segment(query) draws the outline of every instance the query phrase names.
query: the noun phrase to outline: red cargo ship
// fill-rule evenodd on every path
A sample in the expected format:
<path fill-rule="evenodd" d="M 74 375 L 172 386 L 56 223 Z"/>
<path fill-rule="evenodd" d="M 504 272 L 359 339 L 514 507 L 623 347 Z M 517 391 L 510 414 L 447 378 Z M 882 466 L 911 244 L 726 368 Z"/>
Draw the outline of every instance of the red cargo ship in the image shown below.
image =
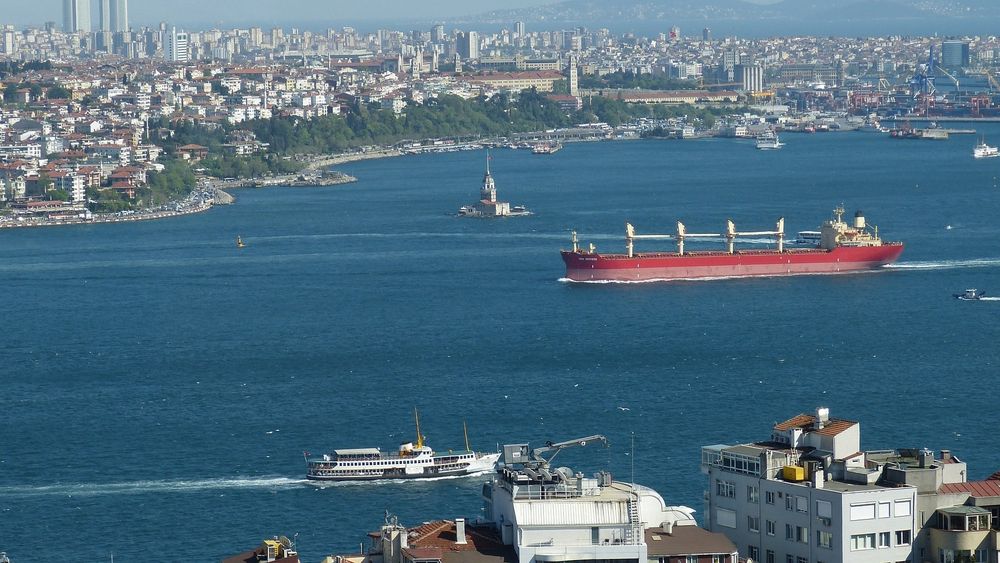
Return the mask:
<path fill-rule="evenodd" d="M 776 231 L 737 232 L 733 221 L 728 221 L 727 232 L 720 234 L 688 234 L 683 223 L 678 222 L 677 234 L 666 235 L 654 234 L 638 235 L 631 224 L 626 223 L 626 254 L 603 254 L 597 252 L 592 244 L 588 250 L 579 248 L 577 237 L 573 232 L 573 250 L 561 252 L 566 268 L 566 278 L 573 281 L 645 281 L 654 280 L 839 273 L 875 269 L 897 260 L 903 250 L 902 242 L 883 242 L 876 227 L 869 229 L 861 212 L 855 214 L 853 226 L 842 221 L 844 209 L 839 206 L 834 212 L 834 217 L 822 223 L 819 244 L 812 247 L 785 247 L 783 218 L 778 220 Z M 736 250 L 736 239 L 741 236 L 773 236 L 778 248 L 766 250 Z M 634 252 L 634 241 L 643 239 L 676 240 L 677 252 Z M 685 251 L 685 240 L 698 238 L 725 238 L 726 249 L 718 251 Z"/>

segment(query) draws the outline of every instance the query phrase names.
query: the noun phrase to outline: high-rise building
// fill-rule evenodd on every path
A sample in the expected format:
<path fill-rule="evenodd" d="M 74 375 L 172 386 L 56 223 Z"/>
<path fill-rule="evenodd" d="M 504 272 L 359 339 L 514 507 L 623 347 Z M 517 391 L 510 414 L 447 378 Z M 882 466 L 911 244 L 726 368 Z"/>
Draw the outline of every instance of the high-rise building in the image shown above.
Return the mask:
<path fill-rule="evenodd" d="M 165 34 L 164 41 L 164 55 L 168 60 L 178 62 L 187 62 L 190 58 L 190 51 L 188 34 L 182 31 L 178 32 L 176 27 L 172 27 L 170 31 Z"/>
<path fill-rule="evenodd" d="M 91 32 L 91 11 L 90 0 L 63 0 L 63 28 L 66 33 L 87 32 Z"/>
<path fill-rule="evenodd" d="M 754 64 L 739 64 L 736 69 L 737 75 L 742 83 L 742 88 L 744 92 L 751 93 L 759 92 L 763 90 L 763 69 L 760 65 Z"/>
<path fill-rule="evenodd" d="M 941 53 L 941 66 L 951 69 L 963 68 L 969 65 L 970 59 L 970 46 L 968 42 L 956 40 L 951 40 L 942 42 Z"/>
<path fill-rule="evenodd" d="M 457 41 L 457 50 L 459 55 L 464 59 L 471 60 L 479 58 L 479 36 L 477 31 L 470 31 L 468 32 L 460 32 Z"/>
<path fill-rule="evenodd" d="M 444 42 L 445 38 L 445 28 L 443 24 L 437 24 L 432 27 L 431 32 L 431 41 L 435 43 L 440 43 Z"/>
<path fill-rule="evenodd" d="M 523 38 L 525 35 L 525 24 L 522 20 L 515 23 L 515 33 L 517 38 Z"/>
<path fill-rule="evenodd" d="M 711 30 L 707 27 L 702 30 L 702 38 L 703 42 L 711 42 Z"/>
<path fill-rule="evenodd" d="M 16 34 L 13 30 L 7 30 L 3 32 L 3 48 L 2 53 L 11 56 L 16 55 L 17 51 Z"/>
<path fill-rule="evenodd" d="M 129 31 L 128 14 L 128 0 L 110 0 L 110 21 L 111 31 L 116 32 L 124 32 Z"/>
<path fill-rule="evenodd" d="M 110 6 L 111 0 L 99 0 L 98 5 L 98 12 L 100 23 L 99 31 L 104 32 L 112 31 L 111 24 L 111 10 Z"/>
<path fill-rule="evenodd" d="M 578 75 L 577 61 L 576 56 L 571 56 L 569 66 L 569 92 L 571 96 L 579 96 Z"/>

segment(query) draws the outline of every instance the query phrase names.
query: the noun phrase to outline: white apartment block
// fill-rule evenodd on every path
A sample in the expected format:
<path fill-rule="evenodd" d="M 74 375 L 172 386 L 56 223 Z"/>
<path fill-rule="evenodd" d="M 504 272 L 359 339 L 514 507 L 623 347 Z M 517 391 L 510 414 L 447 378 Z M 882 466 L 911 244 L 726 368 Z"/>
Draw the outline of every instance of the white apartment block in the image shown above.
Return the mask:
<path fill-rule="evenodd" d="M 705 495 L 707 506 L 705 527 L 711 531 L 722 532 L 734 542 L 742 554 L 762 563 L 878 563 L 910 561 L 917 532 L 917 487 L 903 483 L 883 483 L 881 479 L 885 463 L 871 460 L 860 448 L 860 423 L 830 417 L 827 409 L 818 409 L 816 416 L 803 414 L 775 426 L 771 437 L 760 442 L 733 446 L 721 445 L 702 448 L 702 468 L 709 478 L 709 489 Z"/>
<path fill-rule="evenodd" d="M 539 451 L 551 452 L 604 437 L 589 437 L 531 450 L 525 444 L 507 445 L 504 449 L 504 462 L 492 480 L 483 487 L 484 515 L 498 533 L 503 544 L 513 547 L 518 563 L 669 563 L 695 561 L 722 563 L 737 563 L 738 555 L 734 545 L 721 534 L 712 534 L 696 526 L 693 509 L 681 506 L 668 506 L 656 491 L 639 485 L 615 481 L 609 472 L 601 472 L 590 479 L 565 467 L 553 468 L 546 462 L 540 463 Z"/>

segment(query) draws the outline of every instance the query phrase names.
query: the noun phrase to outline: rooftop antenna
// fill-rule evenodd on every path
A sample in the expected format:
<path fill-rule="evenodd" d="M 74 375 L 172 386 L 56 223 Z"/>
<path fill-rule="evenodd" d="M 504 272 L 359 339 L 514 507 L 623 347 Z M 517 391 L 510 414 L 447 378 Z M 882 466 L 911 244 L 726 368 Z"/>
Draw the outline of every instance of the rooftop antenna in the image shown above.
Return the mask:
<path fill-rule="evenodd" d="M 633 430 L 631 433 L 630 457 L 630 461 L 631 481 L 634 487 L 635 485 L 634 458 L 635 435 Z"/>

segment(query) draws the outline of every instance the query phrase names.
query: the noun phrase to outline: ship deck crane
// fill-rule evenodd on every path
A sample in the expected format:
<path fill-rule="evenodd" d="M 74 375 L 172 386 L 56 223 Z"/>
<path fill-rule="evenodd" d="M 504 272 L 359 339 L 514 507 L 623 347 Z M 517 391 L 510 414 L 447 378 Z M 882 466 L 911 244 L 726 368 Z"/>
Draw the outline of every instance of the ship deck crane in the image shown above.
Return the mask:
<path fill-rule="evenodd" d="M 725 238 L 727 242 L 727 252 L 732 255 L 735 251 L 735 239 L 739 236 L 776 236 L 778 243 L 778 252 L 784 252 L 784 218 L 778 218 L 775 231 L 754 231 L 740 232 L 736 231 L 734 221 L 727 220 L 727 230 L 725 234 L 711 233 L 688 233 L 683 222 L 677 221 L 677 234 L 652 234 L 644 235 L 636 234 L 634 227 L 630 223 L 626 223 L 626 244 L 627 256 L 630 258 L 634 257 L 634 240 L 644 239 L 651 240 L 677 240 L 678 255 L 684 255 L 684 241 L 688 238 Z"/>
<path fill-rule="evenodd" d="M 582 447 L 587 446 L 588 442 L 599 441 L 603 443 L 606 448 L 609 444 L 608 439 L 602 435 L 592 435 L 586 437 L 560 442 L 554 443 L 550 441 L 544 446 L 536 448 L 531 451 L 531 463 L 538 469 L 544 469 L 548 467 L 552 461 L 562 450 L 573 447 Z M 548 452 L 554 452 L 547 458 L 542 455 Z"/>

